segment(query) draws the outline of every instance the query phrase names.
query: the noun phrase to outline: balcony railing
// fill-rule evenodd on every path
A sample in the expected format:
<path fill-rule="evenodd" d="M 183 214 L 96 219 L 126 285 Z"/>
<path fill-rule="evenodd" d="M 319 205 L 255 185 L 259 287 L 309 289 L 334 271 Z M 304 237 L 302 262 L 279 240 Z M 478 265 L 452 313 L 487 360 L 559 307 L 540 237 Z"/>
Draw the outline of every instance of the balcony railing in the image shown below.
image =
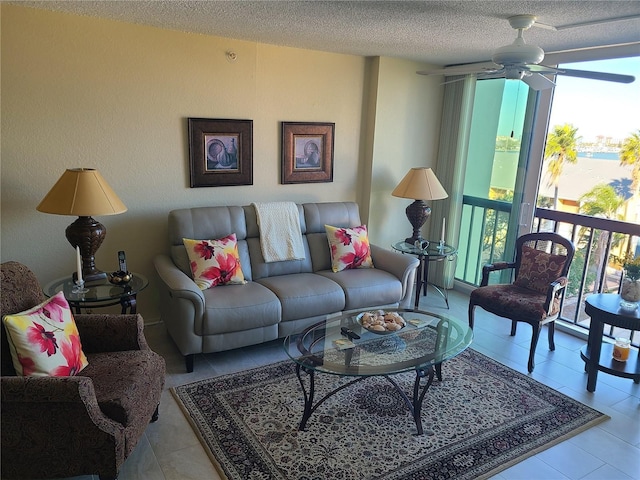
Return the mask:
<path fill-rule="evenodd" d="M 561 308 L 560 321 L 588 332 L 590 319 L 583 309 L 585 296 L 596 293 L 618 293 L 622 280 L 621 270 L 614 260 L 616 256 L 622 255 L 636 245 L 640 236 L 640 225 L 632 223 L 563 212 L 542 208 L 536 208 L 532 231 L 553 231 L 573 241 L 576 246 L 576 253 L 570 269 L 568 288 Z M 463 196 L 463 216 L 458 261 L 456 269 L 456 280 L 475 285 L 480 284 L 482 265 L 499 261 L 511 260 L 516 233 L 508 229 L 512 208 L 510 203 L 467 196 Z M 637 332 L 624 333 L 636 347 L 640 344 L 640 336 Z M 612 327 L 604 333 L 613 338 L 623 333 Z M 502 283 L 513 279 L 501 278 Z"/>

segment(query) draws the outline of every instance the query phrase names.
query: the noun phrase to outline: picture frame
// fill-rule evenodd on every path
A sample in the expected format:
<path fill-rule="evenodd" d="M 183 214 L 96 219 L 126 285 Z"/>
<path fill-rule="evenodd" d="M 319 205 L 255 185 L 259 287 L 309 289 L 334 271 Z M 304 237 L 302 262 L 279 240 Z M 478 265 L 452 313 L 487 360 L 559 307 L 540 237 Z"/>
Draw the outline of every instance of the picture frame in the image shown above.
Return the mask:
<path fill-rule="evenodd" d="M 253 155 L 252 148 L 253 120 L 220 119 L 188 118 L 189 157 L 190 161 L 190 188 L 225 186 L 253 185 Z"/>
<path fill-rule="evenodd" d="M 335 123 L 282 122 L 282 151 L 281 184 L 287 184 L 333 182 L 334 144 Z"/>

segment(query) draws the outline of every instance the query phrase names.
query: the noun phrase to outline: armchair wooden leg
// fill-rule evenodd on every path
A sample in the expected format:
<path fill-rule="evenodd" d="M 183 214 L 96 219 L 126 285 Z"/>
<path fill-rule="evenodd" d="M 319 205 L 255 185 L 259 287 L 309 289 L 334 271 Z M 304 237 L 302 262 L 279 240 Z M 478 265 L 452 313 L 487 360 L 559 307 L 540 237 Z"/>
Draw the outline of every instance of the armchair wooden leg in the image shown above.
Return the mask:
<path fill-rule="evenodd" d="M 534 358 L 537 345 L 540 333 L 540 326 L 541 325 L 537 324 L 532 326 L 532 337 L 529 356 L 528 365 L 528 369 L 529 373 L 533 372 L 535 365 Z"/>
<path fill-rule="evenodd" d="M 513 320 L 512 321 L 510 336 L 514 336 L 516 335 L 517 325 L 517 321 Z"/>
<path fill-rule="evenodd" d="M 469 326 L 472 330 L 474 326 L 474 310 L 476 306 L 475 304 L 470 303 L 468 309 L 468 318 Z"/>
<path fill-rule="evenodd" d="M 151 419 L 151 423 L 155 422 L 158 420 L 159 416 L 159 405 L 157 405 L 155 410 L 153 414 Z"/>
<path fill-rule="evenodd" d="M 548 338 L 549 348 L 550 352 L 555 350 L 554 335 L 555 326 L 555 322 L 551 322 L 547 324 L 548 326 Z"/>
<path fill-rule="evenodd" d="M 185 356 L 185 359 L 186 369 L 188 373 L 192 373 L 194 370 L 194 354 L 190 354 Z"/>

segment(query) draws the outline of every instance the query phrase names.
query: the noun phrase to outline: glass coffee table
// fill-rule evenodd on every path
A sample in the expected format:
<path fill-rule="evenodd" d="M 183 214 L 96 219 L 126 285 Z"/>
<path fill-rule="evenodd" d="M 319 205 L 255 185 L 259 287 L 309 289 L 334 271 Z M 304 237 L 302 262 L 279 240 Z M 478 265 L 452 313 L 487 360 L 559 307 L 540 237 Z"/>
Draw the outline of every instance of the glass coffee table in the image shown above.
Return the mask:
<path fill-rule="evenodd" d="M 148 286 L 149 282 L 144 275 L 137 273 L 132 273 L 132 280 L 126 284 L 118 285 L 111 284 L 106 278 L 86 283 L 87 292 L 75 294 L 73 281 L 70 275 L 56 279 L 45 286 L 43 290 L 46 296 L 50 297 L 62 291 L 70 306 L 75 309 L 76 313 L 80 315 L 82 309 L 100 308 L 120 304 L 122 314 L 128 313 L 135 314 L 137 310 L 137 294 Z"/>
<path fill-rule="evenodd" d="M 296 372 L 304 397 L 304 411 L 298 430 L 304 430 L 312 413 L 332 395 L 349 386 L 375 376 L 381 376 L 391 383 L 403 398 L 414 419 L 418 435 L 422 435 L 421 409 L 424 397 L 435 377 L 442 381 L 442 363 L 464 351 L 472 343 L 473 333 L 467 323 L 450 317 L 412 309 L 384 309 L 386 313 L 394 312 L 403 318 L 406 325 L 399 331 L 375 333 L 362 327 L 359 322 L 362 312 L 333 317 L 309 327 L 299 334 L 286 336 L 283 348 L 296 364 Z M 355 378 L 328 393 L 316 402 L 314 397 L 316 375 L 321 373 Z M 415 371 L 415 379 L 413 383 L 413 394 L 409 397 L 393 377 L 397 373 Z"/>

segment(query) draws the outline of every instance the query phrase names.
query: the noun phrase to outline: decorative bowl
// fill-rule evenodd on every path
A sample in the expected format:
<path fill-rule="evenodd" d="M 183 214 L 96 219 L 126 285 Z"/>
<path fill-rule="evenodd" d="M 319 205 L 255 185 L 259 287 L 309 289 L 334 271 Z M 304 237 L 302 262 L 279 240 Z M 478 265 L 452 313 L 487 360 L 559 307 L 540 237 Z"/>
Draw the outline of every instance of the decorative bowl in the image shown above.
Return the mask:
<path fill-rule="evenodd" d="M 398 332 L 404 328 L 406 324 L 403 318 L 395 312 L 385 312 L 381 310 L 376 311 L 362 312 L 356 316 L 356 320 L 365 330 L 378 335 L 388 335 Z M 378 323 L 378 327 L 372 326 L 368 319 L 372 319 L 373 321 Z M 390 328 L 391 323 L 399 326 L 397 327 Z M 388 319 L 392 319 L 392 322 L 384 322 Z"/>
<path fill-rule="evenodd" d="M 116 272 L 112 272 L 108 277 L 109 282 L 115 285 L 124 285 L 128 283 L 132 278 L 132 274 L 129 272 L 118 271 Z"/>

